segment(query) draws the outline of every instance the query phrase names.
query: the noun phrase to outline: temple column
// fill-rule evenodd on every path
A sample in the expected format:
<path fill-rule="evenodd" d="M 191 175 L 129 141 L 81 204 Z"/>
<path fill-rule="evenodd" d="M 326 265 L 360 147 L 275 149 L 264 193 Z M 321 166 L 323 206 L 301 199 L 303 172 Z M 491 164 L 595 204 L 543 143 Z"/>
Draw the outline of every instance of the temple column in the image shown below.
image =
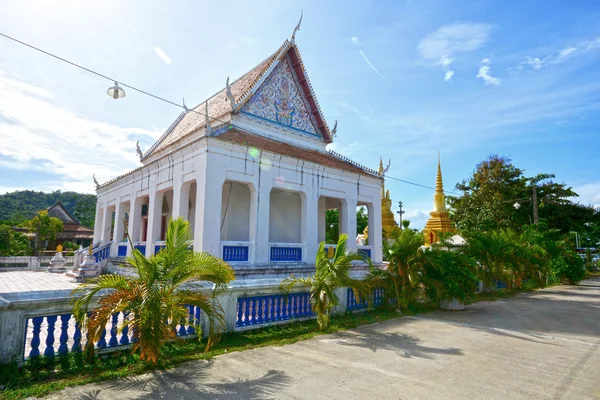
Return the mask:
<path fill-rule="evenodd" d="M 250 191 L 250 197 L 249 234 L 249 240 L 252 244 L 249 255 L 248 263 L 254 264 L 256 261 L 256 255 L 258 239 L 257 238 L 257 231 L 256 227 L 259 222 L 258 207 L 258 192 L 253 185 L 249 185 Z"/>
<path fill-rule="evenodd" d="M 383 250 L 382 239 L 382 221 L 379 217 L 381 214 L 381 208 L 380 203 L 371 204 L 371 203 L 367 205 L 368 215 L 368 229 L 369 227 L 368 244 L 372 247 L 371 256 L 372 263 L 378 264 L 382 262 L 382 254 Z"/>
<path fill-rule="evenodd" d="M 345 233 L 348 235 L 347 248 L 348 251 L 356 251 L 357 248 L 356 243 L 356 216 L 357 200 L 356 198 L 346 197 L 342 202 L 340 217 L 341 221 L 340 228 L 340 234 Z"/>
<path fill-rule="evenodd" d="M 148 219 L 148 228 L 146 240 L 146 250 L 145 254 L 147 258 L 155 254 L 154 245 L 159 238 L 161 228 L 162 212 L 162 202 L 164 194 L 165 193 L 156 191 L 156 186 L 151 184 L 151 191 L 149 194 Z"/>
<path fill-rule="evenodd" d="M 258 216 L 256 225 L 255 259 L 255 263 L 260 264 L 264 264 L 270 262 L 269 247 L 269 232 L 270 210 L 270 195 L 272 187 L 272 181 L 265 179 L 268 182 L 263 182 L 257 195 L 257 216 Z"/>
<path fill-rule="evenodd" d="M 326 200 L 325 196 L 318 199 L 318 226 L 317 245 L 326 240 Z"/>
<path fill-rule="evenodd" d="M 196 197 L 195 222 L 194 243 L 194 250 L 207 252 L 215 256 L 220 257 L 220 236 L 221 214 L 221 204 L 222 186 L 225 180 L 225 168 L 220 168 L 216 165 L 211 168 L 210 173 L 207 169 L 207 156 L 203 156 L 198 162 L 196 181 L 197 188 Z"/>
<path fill-rule="evenodd" d="M 319 199 L 315 190 L 311 187 L 309 187 L 306 193 L 303 193 L 302 200 L 302 226 L 301 235 L 305 250 L 303 261 L 307 263 L 313 263 L 315 259 L 318 248 L 318 240 L 314 240 L 319 237 Z"/>
<path fill-rule="evenodd" d="M 132 200 L 130 201 L 129 216 L 129 222 L 128 229 L 132 244 L 134 244 L 140 240 L 141 224 L 141 213 L 143 201 L 143 198 L 135 198 L 135 190 L 132 196 Z M 131 257 L 133 249 L 130 244 L 128 247 L 127 255 Z"/>
<path fill-rule="evenodd" d="M 119 243 L 121 242 L 124 234 L 124 219 L 126 208 L 124 203 L 118 202 L 116 205 L 115 214 L 114 229 L 113 242 L 111 248 L 111 256 L 117 256 Z"/>
<path fill-rule="evenodd" d="M 102 244 L 104 244 L 111 240 L 110 236 L 112 228 L 112 209 L 107 206 L 107 203 L 105 203 L 103 219 L 102 220 L 102 231 L 101 238 Z"/>
<path fill-rule="evenodd" d="M 100 241 L 102 236 L 102 228 L 103 214 L 103 210 L 100 205 L 100 199 L 98 199 L 96 205 L 95 221 L 94 226 L 94 230 L 93 243 L 96 243 Z"/>
<path fill-rule="evenodd" d="M 173 187 L 173 198 L 172 215 L 172 219 L 176 219 L 180 217 L 184 219 L 184 220 L 188 220 L 188 214 L 190 189 L 191 183 L 184 183 L 175 181 Z"/>

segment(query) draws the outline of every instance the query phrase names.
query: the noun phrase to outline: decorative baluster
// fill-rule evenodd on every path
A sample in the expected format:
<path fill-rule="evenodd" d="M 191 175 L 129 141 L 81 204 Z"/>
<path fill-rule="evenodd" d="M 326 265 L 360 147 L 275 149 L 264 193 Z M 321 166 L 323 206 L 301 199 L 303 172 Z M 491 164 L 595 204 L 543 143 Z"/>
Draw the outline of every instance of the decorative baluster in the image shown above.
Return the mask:
<path fill-rule="evenodd" d="M 256 310 L 257 308 L 256 318 L 254 323 L 257 324 L 263 323 L 262 322 L 262 308 L 263 310 L 262 298 L 258 298 L 257 300 L 256 298 Z"/>
<path fill-rule="evenodd" d="M 68 354 L 69 350 L 67 345 L 68 337 L 68 330 L 69 322 L 71 318 L 71 314 L 64 314 L 60 316 L 61 322 L 61 334 L 59 340 L 60 346 L 59 344 L 58 353 L 59 355 L 63 355 Z"/>
<path fill-rule="evenodd" d="M 55 335 L 54 337 L 55 324 L 57 320 L 57 316 L 56 315 L 52 316 L 46 316 L 47 323 L 47 327 L 46 348 L 43 355 L 46 357 L 54 357 L 55 353 L 54 349 L 54 345 Z"/>
<path fill-rule="evenodd" d="M 273 297 L 269 297 L 268 299 L 267 308 L 267 320 L 270 322 L 274 320 L 273 307 L 274 309 L 274 301 Z"/>
<path fill-rule="evenodd" d="M 248 325 L 252 325 L 254 323 L 255 319 L 255 302 L 253 298 L 249 298 L 248 301 L 248 309 L 249 307 L 248 316 L 249 316 L 248 321 Z"/>
<path fill-rule="evenodd" d="M 107 347 L 106 338 L 106 329 L 103 329 L 100 336 L 100 339 L 97 344 L 97 348 L 102 349 Z"/>
<path fill-rule="evenodd" d="M 82 348 L 81 347 L 81 341 L 82 335 L 80 327 L 80 325 L 76 320 L 75 322 L 75 331 L 73 337 L 74 342 L 71 348 L 72 353 L 73 352 L 81 352 Z"/>
<path fill-rule="evenodd" d="M 279 320 L 280 314 L 279 316 L 280 308 L 280 304 L 281 296 L 276 296 L 273 302 L 273 320 L 275 321 Z"/>
<path fill-rule="evenodd" d="M 119 343 L 121 345 L 127 345 L 130 343 L 129 334 L 129 325 L 127 325 L 129 313 L 130 312 L 127 311 L 123 312 L 123 328 L 121 332 L 121 337 Z"/>
<path fill-rule="evenodd" d="M 236 323 L 235 321 L 236 326 L 241 326 L 241 324 L 243 317 L 243 311 L 242 302 L 240 298 L 237 299 L 236 310 Z"/>
<path fill-rule="evenodd" d="M 290 302 L 290 319 L 292 319 L 296 318 L 296 308 L 295 310 L 296 304 L 296 295 L 291 295 Z"/>
<path fill-rule="evenodd" d="M 243 308 L 242 313 L 243 316 L 242 321 L 240 325 L 242 326 L 246 326 L 248 323 L 248 303 L 246 299 L 244 299 L 242 304 Z"/>
<path fill-rule="evenodd" d="M 40 354 L 39 350 L 40 340 L 40 335 L 41 325 L 43 321 L 43 317 L 35 317 L 32 318 L 33 336 L 31 342 L 31 350 L 29 354 L 30 358 L 34 357 L 38 357 Z"/>
<path fill-rule="evenodd" d="M 111 322 L 110 337 L 109 344 L 108 342 L 109 347 L 114 347 L 119 345 L 117 338 L 118 328 L 117 329 L 118 324 L 118 320 L 120 312 L 117 312 L 112 314 Z"/>

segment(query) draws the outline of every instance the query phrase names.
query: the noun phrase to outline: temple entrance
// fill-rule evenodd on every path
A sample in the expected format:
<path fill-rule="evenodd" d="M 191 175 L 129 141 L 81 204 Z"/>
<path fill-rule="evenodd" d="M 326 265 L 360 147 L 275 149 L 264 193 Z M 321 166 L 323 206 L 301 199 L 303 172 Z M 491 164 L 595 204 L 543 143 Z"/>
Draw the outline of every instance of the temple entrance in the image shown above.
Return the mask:
<path fill-rule="evenodd" d="M 303 225 L 303 214 L 302 210 L 303 202 L 303 198 L 301 193 L 277 188 L 272 188 L 270 195 L 269 234 L 269 258 L 271 262 L 301 262 L 303 259 L 303 250 L 304 244 L 302 243 Z"/>
<path fill-rule="evenodd" d="M 319 233 L 317 239 L 319 243 L 324 242 L 327 244 L 337 244 L 340 232 L 342 219 L 341 217 L 342 203 L 341 199 L 322 196 L 319 199 L 319 208 L 318 212 L 319 224 Z"/>

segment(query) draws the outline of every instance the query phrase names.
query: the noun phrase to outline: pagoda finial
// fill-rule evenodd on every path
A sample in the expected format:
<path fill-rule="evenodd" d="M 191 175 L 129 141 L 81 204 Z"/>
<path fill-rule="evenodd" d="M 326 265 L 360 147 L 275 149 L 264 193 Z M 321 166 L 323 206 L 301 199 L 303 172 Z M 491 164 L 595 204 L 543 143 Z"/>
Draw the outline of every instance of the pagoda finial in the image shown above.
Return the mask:
<path fill-rule="evenodd" d="M 139 145 L 139 139 L 136 143 L 136 152 L 140 161 L 141 161 L 143 157 L 143 153 Z"/>
<path fill-rule="evenodd" d="M 210 119 L 208 111 L 208 99 L 205 103 L 205 120 L 206 136 L 208 136 L 211 134 L 212 130 L 210 123 Z"/>
<path fill-rule="evenodd" d="M 301 16 L 299 21 L 293 32 L 293 33 L 291 37 L 291 43 L 292 45 L 295 44 L 295 38 L 296 32 L 300 30 L 300 28 L 303 16 L 303 11 L 301 11 Z"/>
<path fill-rule="evenodd" d="M 443 184 L 441 167 L 440 158 L 440 153 L 438 149 L 438 163 L 437 167 L 436 186 L 436 192 L 440 192 L 443 193 Z"/>
<path fill-rule="evenodd" d="M 338 123 L 336 119 L 334 125 L 334 126 L 331 132 L 332 136 L 332 138 L 335 138 L 337 133 L 337 127 Z"/>

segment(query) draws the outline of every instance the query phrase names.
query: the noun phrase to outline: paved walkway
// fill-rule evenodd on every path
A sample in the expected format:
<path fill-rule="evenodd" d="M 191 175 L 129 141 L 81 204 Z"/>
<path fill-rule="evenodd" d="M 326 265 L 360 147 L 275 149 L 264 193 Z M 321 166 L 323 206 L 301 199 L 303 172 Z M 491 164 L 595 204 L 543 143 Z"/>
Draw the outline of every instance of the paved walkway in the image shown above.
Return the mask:
<path fill-rule="evenodd" d="M 438 312 L 418 317 L 408 317 L 280 347 L 269 347 L 220 356 L 209 362 L 201 361 L 190 362 L 168 371 L 159 371 L 131 378 L 67 389 L 50 397 L 54 399 L 160 399 L 412 399 L 600 399 L 600 279 L 594 279 L 576 287 L 562 286 L 520 295 L 508 300 L 478 303 L 461 312 Z"/>
<path fill-rule="evenodd" d="M 12 271 L 4 272 L 0 270 L 0 296 L 5 295 L 34 293 L 47 291 L 72 290 L 77 286 L 75 279 L 66 276 L 62 274 L 49 273 L 45 272 L 23 271 Z"/>

